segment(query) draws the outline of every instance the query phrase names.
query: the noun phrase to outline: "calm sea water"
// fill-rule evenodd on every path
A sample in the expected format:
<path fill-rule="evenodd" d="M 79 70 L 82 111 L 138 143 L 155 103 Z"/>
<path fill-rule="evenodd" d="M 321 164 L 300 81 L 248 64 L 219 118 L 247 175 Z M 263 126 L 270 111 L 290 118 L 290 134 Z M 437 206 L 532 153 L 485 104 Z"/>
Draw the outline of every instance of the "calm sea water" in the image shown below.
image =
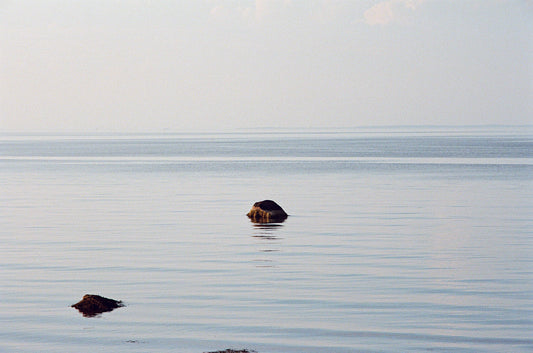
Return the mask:
<path fill-rule="evenodd" d="M 0 352 L 204 352 L 232 348 L 256 350 L 260 353 L 365 352 L 533 352 L 533 136 L 531 128 L 463 128 L 364 129 L 339 132 L 250 132 L 223 134 L 55 135 L 0 135 Z M 88 292 L 125 301 L 126 307 L 88 319 L 70 306 Z M 264 225 L 251 223 L 245 215 L 254 202 L 265 199 L 274 199 L 291 215 L 284 223 Z"/>

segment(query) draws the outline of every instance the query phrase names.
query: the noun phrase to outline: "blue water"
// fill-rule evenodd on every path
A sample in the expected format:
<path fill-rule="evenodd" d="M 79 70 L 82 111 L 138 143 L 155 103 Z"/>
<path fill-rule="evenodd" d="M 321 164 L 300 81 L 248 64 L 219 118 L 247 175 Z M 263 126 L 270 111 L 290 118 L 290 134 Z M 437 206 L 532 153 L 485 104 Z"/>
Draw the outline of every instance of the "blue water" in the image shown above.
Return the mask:
<path fill-rule="evenodd" d="M 343 131 L 284 131 L 223 133 L 47 135 L 29 134 L 2 134 L 0 140 L 0 352 L 205 352 L 230 348 L 255 350 L 260 353 L 321 352 L 532 352 L 533 344 L 533 135 L 531 127 L 487 127 L 453 128 L 366 128 Z M 264 225 L 251 223 L 245 215 L 254 202 L 265 199 L 274 199 L 291 215 L 284 223 Z M 87 292 L 125 301 L 125 307 L 88 319 L 71 307 Z"/>

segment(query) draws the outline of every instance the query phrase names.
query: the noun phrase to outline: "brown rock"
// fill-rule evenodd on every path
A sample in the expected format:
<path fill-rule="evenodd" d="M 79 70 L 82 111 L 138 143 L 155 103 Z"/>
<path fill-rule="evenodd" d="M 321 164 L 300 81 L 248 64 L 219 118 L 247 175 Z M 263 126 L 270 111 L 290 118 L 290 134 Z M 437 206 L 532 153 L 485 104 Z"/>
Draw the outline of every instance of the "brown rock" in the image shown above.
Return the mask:
<path fill-rule="evenodd" d="M 125 305 L 120 301 L 115 300 L 96 295 L 86 294 L 81 301 L 70 306 L 77 309 L 86 317 L 93 317 L 101 313 L 111 311 Z"/>
<path fill-rule="evenodd" d="M 276 222 L 283 222 L 289 215 L 275 202 L 271 200 L 263 200 L 255 203 L 247 215 L 253 222 L 263 223 Z"/>

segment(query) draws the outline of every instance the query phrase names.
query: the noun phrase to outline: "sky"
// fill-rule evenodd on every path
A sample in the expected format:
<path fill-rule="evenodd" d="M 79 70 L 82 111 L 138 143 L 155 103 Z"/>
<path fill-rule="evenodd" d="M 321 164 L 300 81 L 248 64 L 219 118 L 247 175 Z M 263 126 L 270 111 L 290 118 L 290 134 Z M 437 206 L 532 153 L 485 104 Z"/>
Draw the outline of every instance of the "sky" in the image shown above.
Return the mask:
<path fill-rule="evenodd" d="M 71 0 L 0 0 L 0 132 L 173 132 L 196 130 L 214 131 L 265 128 L 315 129 L 394 125 L 432 125 L 533 124 L 533 1 L 527 0 L 183 0 L 168 1 Z"/>

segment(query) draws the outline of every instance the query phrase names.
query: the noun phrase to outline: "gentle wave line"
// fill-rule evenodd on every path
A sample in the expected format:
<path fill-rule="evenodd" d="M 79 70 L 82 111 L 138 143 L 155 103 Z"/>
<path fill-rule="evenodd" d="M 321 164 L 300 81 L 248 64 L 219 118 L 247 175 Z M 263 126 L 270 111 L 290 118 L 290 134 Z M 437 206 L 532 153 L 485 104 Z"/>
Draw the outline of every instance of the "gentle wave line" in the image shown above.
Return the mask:
<path fill-rule="evenodd" d="M 255 156 L 251 157 L 247 156 L 240 157 L 214 156 L 1 156 L 0 162 L 15 161 L 40 162 L 91 163 L 89 164 L 100 163 L 154 163 L 207 162 L 345 162 L 368 163 L 401 164 L 448 164 L 471 165 L 533 165 L 533 158 L 460 158 L 438 157 L 396 157 L 392 158 L 384 157 L 349 157 L 299 156 Z"/>

